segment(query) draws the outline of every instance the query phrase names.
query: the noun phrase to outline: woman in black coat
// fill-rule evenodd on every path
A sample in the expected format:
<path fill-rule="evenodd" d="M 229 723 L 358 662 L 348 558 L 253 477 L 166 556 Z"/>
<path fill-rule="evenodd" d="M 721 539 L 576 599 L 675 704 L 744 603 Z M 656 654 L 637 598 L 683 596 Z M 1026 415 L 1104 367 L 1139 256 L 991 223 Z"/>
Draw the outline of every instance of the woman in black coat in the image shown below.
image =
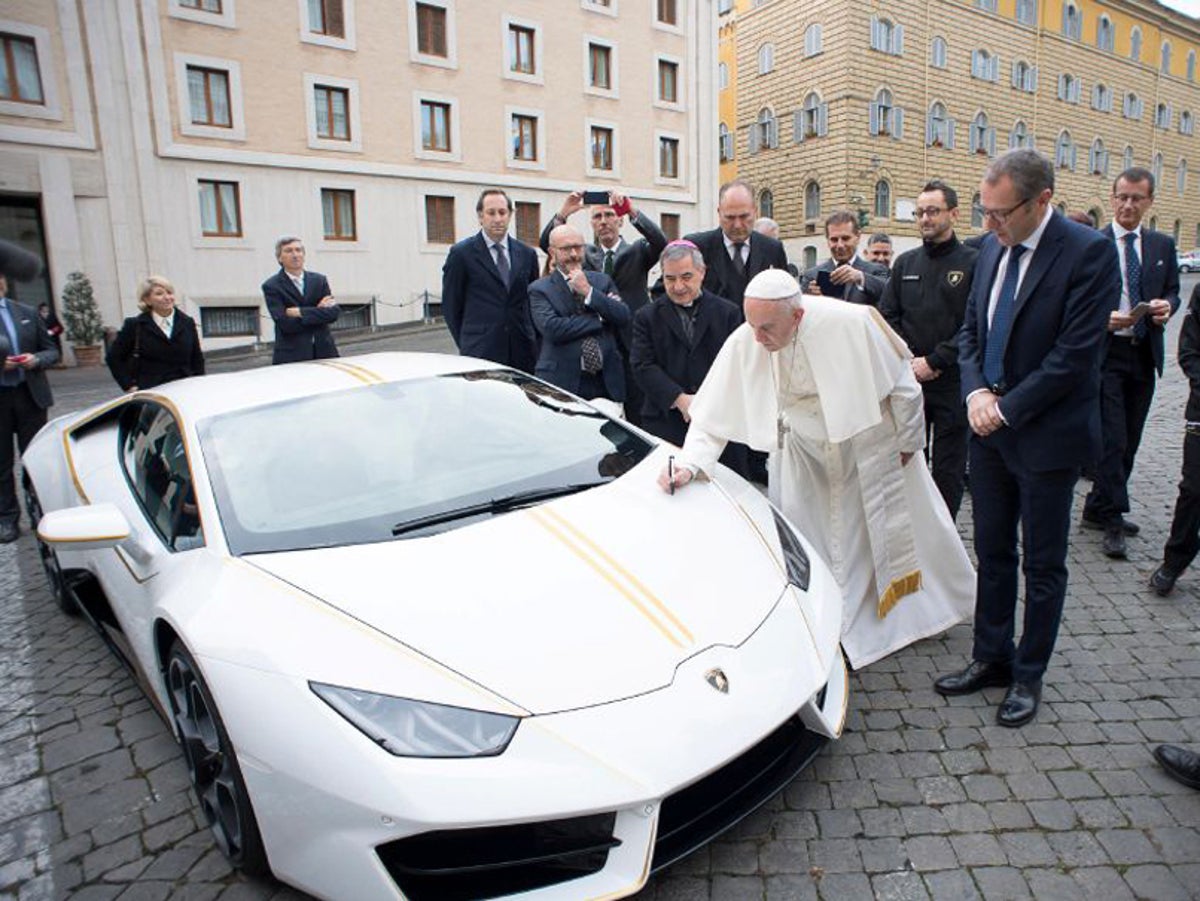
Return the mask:
<path fill-rule="evenodd" d="M 176 307 L 173 285 L 161 276 L 150 276 L 140 284 L 138 306 L 142 312 L 137 316 L 126 318 L 121 329 L 109 349 L 106 360 L 113 376 L 124 391 L 152 388 L 163 383 L 205 373 L 205 367 L 195 320 Z"/>

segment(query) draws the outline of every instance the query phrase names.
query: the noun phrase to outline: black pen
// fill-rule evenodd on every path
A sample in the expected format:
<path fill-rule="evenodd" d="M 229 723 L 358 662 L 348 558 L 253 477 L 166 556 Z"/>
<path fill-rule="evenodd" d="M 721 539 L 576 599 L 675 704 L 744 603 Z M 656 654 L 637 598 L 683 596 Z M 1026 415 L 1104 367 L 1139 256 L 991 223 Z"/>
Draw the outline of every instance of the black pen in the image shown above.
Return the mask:
<path fill-rule="evenodd" d="M 674 493 L 674 467 L 673 463 L 674 459 L 674 455 L 669 455 L 667 467 L 668 475 L 668 491 L 672 496 Z"/>

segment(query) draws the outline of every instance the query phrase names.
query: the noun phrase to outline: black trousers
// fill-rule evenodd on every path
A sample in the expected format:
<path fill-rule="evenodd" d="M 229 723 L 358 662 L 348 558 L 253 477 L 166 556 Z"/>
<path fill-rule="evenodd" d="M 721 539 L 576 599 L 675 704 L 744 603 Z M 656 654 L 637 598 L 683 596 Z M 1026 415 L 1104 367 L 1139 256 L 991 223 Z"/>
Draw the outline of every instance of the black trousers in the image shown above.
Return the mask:
<path fill-rule="evenodd" d="M 34 402 L 27 385 L 23 383 L 15 387 L 0 387 L 0 522 L 15 524 L 20 516 L 14 474 L 15 457 L 14 444 L 23 453 L 32 439 L 47 420 L 47 411 Z"/>
<path fill-rule="evenodd" d="M 1177 573 L 1181 572 L 1191 564 L 1200 550 L 1200 427 L 1189 427 L 1184 440 L 1182 474 L 1169 537 L 1165 548 L 1164 561 L 1167 567 Z"/>
<path fill-rule="evenodd" d="M 964 475 L 966 471 L 969 429 L 965 405 L 962 400 L 958 379 L 951 384 L 930 390 L 931 382 L 924 385 L 924 409 L 926 428 L 926 458 L 930 463 L 932 477 L 953 518 L 957 517 L 964 491 Z"/>
<path fill-rule="evenodd" d="M 1103 437 L 1103 450 L 1096 468 L 1093 486 L 1085 501 L 1083 514 L 1086 519 L 1114 525 L 1119 524 L 1122 516 L 1130 510 L 1128 482 L 1153 398 L 1155 386 L 1155 371 L 1152 352 L 1147 342 L 1133 343 L 1132 339 L 1110 336 L 1102 371 L 1101 414 Z"/>
<path fill-rule="evenodd" d="M 978 561 L 973 655 L 978 661 L 1003 663 L 1011 662 L 1014 681 L 1040 681 L 1052 656 L 1062 615 L 1068 576 L 1066 562 L 1074 486 L 1078 478 L 1078 469 L 1033 472 L 1022 464 L 1015 449 L 1007 449 L 972 438 L 970 442 L 970 475 L 974 517 L 975 548 Z M 1024 557 L 1020 564 L 1025 577 L 1025 605 L 1020 643 L 1014 645 L 1018 584 L 1018 526 Z"/>

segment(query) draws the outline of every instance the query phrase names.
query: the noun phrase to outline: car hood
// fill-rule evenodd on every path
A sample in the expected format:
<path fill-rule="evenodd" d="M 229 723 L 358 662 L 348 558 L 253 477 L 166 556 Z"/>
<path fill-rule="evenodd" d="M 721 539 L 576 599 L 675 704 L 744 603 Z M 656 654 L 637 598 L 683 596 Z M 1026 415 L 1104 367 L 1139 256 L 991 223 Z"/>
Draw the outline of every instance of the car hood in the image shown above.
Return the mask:
<path fill-rule="evenodd" d="M 587 707 L 644 693 L 670 684 L 679 663 L 712 646 L 739 646 L 765 619 L 787 583 L 774 549 L 779 545 L 765 500 L 751 513 L 714 484 L 698 484 L 670 497 L 654 486 L 655 468 L 643 464 L 613 483 L 572 496 L 436 534 L 381 543 L 251 556 L 244 559 L 433 659 L 535 714 Z"/>

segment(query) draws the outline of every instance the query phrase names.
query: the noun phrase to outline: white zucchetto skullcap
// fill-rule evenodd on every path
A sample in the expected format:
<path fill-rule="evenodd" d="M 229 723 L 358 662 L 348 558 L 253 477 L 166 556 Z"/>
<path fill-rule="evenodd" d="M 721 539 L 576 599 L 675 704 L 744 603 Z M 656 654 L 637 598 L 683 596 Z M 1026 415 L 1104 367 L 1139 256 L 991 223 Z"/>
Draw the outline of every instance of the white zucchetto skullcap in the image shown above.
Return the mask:
<path fill-rule="evenodd" d="M 744 296 L 756 299 L 771 300 L 780 300 L 792 298 L 800 292 L 798 281 L 784 269 L 768 269 L 759 273 L 752 278 L 745 289 Z"/>

